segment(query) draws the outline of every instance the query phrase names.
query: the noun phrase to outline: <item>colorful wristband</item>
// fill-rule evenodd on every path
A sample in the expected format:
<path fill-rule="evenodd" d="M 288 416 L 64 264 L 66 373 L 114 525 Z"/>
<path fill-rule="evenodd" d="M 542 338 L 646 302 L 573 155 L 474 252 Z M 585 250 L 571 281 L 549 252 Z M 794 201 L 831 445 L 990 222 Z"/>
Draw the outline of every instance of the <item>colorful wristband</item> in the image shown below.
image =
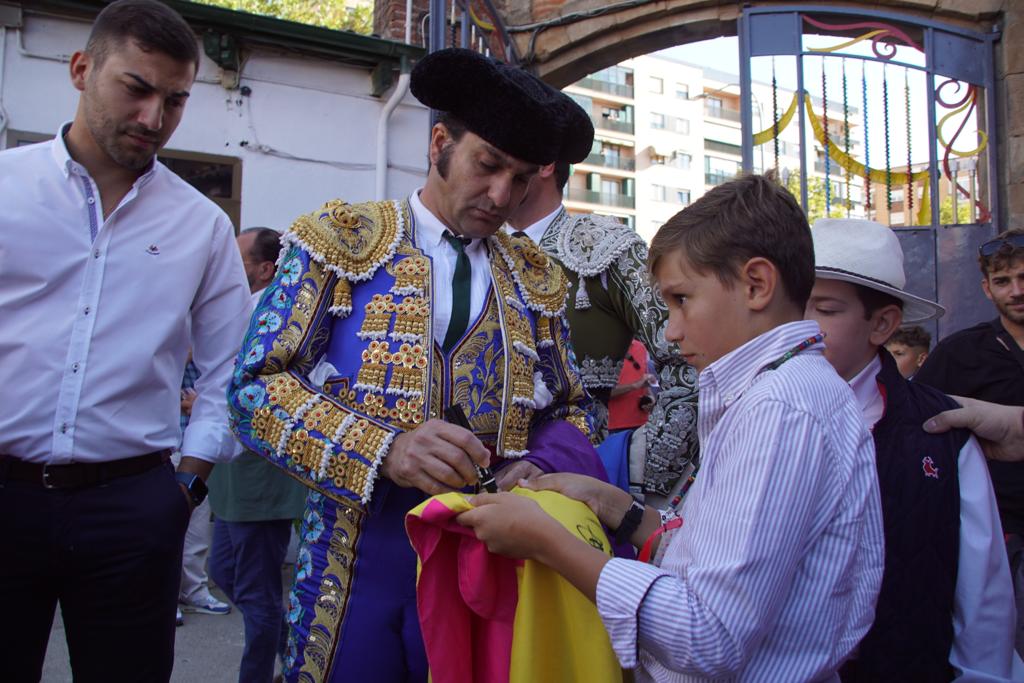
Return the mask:
<path fill-rule="evenodd" d="M 675 517 L 656 529 L 645 541 L 638 556 L 638 560 L 645 563 L 649 562 L 651 557 L 655 540 L 667 531 L 681 527 L 683 523 L 683 519 L 679 517 Z"/>

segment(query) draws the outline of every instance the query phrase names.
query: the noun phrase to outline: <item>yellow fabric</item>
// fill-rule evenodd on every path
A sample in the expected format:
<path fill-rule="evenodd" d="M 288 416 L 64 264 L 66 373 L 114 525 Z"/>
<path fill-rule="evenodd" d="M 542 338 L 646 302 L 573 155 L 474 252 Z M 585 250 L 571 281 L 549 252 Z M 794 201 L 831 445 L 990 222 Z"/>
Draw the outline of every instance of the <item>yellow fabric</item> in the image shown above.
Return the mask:
<path fill-rule="evenodd" d="M 518 570 L 518 595 L 513 632 L 510 683 L 563 683 L 569 681 L 585 681 L 589 683 L 622 683 L 623 674 L 595 605 L 559 574 L 541 563 L 527 560 Z M 577 537 L 611 556 L 611 545 L 597 517 L 585 504 L 552 491 L 537 491 L 516 487 L 512 493 L 532 498 L 549 514 Z M 434 497 L 450 509 L 460 513 L 471 508 L 464 494 L 448 493 Z M 428 500 L 409 513 L 420 515 Z"/>
<path fill-rule="evenodd" d="M 526 561 L 519 572 L 519 597 L 515 616 L 510 683 L 533 683 L 573 681 L 586 681 L 590 683 L 622 683 L 622 673 L 595 605 L 560 575 L 540 562 Z M 549 514 L 582 540 L 612 556 L 610 543 L 594 513 L 584 504 L 555 492 L 517 488 L 512 492 L 532 498 Z"/>

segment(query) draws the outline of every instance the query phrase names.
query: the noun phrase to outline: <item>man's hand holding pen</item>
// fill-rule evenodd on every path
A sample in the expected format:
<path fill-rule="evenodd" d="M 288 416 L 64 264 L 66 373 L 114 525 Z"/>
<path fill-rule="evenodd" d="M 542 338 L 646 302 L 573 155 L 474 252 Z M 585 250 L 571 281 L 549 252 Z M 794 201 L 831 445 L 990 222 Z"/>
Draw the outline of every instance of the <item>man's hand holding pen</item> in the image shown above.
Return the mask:
<path fill-rule="evenodd" d="M 491 453 L 470 430 L 435 418 L 413 430 L 396 436 L 382 464 L 382 474 L 401 487 L 415 487 L 432 496 L 479 483 L 478 467 L 487 467 Z"/>

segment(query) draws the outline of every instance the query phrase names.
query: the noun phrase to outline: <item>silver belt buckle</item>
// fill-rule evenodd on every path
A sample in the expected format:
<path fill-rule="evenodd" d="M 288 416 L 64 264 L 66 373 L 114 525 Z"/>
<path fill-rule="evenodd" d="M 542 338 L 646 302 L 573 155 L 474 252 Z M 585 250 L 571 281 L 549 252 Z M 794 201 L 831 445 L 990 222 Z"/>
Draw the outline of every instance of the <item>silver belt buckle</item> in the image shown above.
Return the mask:
<path fill-rule="evenodd" d="M 42 474 L 42 484 L 45 489 L 53 489 L 58 488 L 50 482 L 50 473 L 49 468 L 51 464 L 47 463 L 43 465 Z"/>

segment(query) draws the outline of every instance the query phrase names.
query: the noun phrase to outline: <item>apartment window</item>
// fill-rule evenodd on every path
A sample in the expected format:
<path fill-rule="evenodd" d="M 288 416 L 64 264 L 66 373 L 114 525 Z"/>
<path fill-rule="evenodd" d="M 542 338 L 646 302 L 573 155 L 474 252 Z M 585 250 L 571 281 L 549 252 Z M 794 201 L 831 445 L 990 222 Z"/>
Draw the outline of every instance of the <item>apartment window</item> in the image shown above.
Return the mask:
<path fill-rule="evenodd" d="M 619 181 L 613 180 L 606 180 L 602 179 L 601 184 L 601 193 L 606 194 L 613 195 L 622 194 L 622 187 Z"/>
<path fill-rule="evenodd" d="M 666 197 L 666 186 L 656 185 L 656 184 L 651 186 L 651 199 L 655 201 L 665 201 Z"/>
<path fill-rule="evenodd" d="M 660 130 L 665 129 L 665 115 L 658 113 L 651 113 L 651 127 Z"/>
<path fill-rule="evenodd" d="M 721 98 L 713 97 L 707 97 L 705 100 L 705 106 L 708 114 L 718 117 L 721 117 L 721 112 L 723 108 L 723 102 Z"/>
<path fill-rule="evenodd" d="M 674 155 L 672 161 L 673 166 L 682 170 L 689 170 L 692 159 L 691 155 L 681 151 L 677 151 Z"/>
<path fill-rule="evenodd" d="M 649 92 L 657 94 L 662 94 L 664 90 L 664 84 L 662 78 L 654 77 L 650 77 L 649 82 Z"/>
<path fill-rule="evenodd" d="M 674 118 L 674 129 L 676 133 L 685 134 L 689 134 L 690 127 L 689 126 L 689 120 L 680 118 Z"/>
<path fill-rule="evenodd" d="M 680 99 L 687 100 L 689 99 L 689 89 L 687 84 L 677 83 L 675 90 L 675 96 Z"/>
<path fill-rule="evenodd" d="M 682 189 L 676 189 L 675 192 L 676 197 L 676 201 L 684 206 L 689 205 L 690 201 L 690 191 Z"/>

